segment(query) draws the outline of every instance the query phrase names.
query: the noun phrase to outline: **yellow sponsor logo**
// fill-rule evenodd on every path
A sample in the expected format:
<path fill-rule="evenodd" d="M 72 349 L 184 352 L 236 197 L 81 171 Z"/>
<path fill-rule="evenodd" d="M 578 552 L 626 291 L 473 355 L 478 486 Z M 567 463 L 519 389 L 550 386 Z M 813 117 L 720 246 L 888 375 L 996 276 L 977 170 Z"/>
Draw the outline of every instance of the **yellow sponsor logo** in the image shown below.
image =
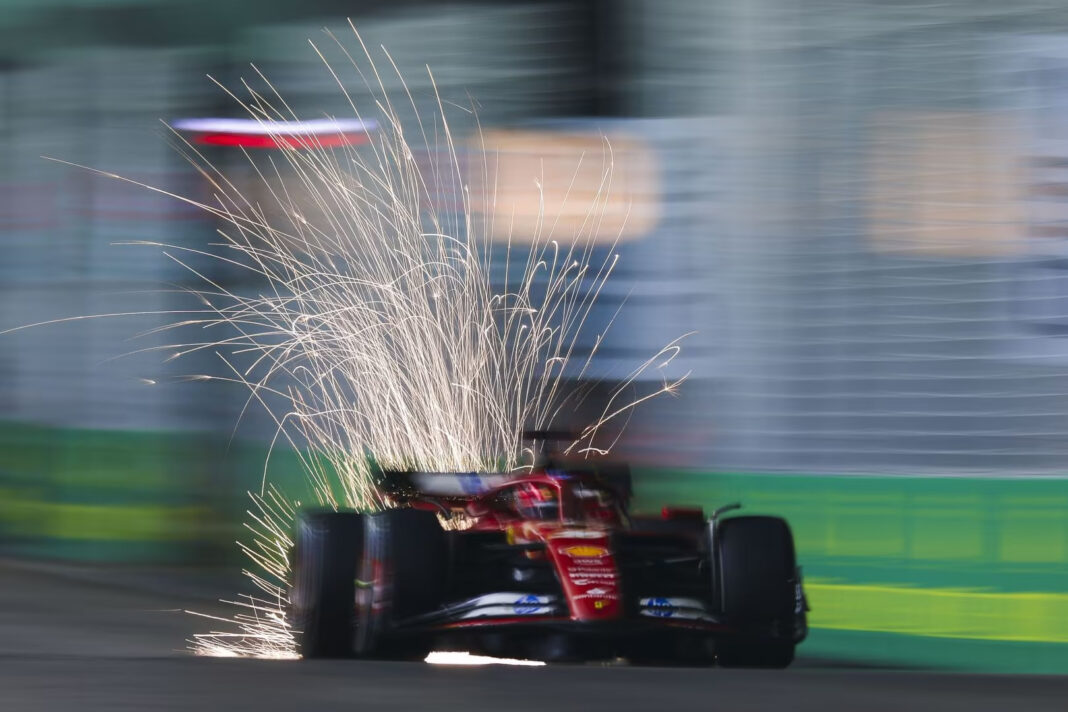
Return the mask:
<path fill-rule="evenodd" d="M 569 556 L 575 558 L 600 558 L 605 556 L 609 553 L 605 548 L 599 546 L 587 545 L 577 545 L 568 547 L 561 550 Z"/>

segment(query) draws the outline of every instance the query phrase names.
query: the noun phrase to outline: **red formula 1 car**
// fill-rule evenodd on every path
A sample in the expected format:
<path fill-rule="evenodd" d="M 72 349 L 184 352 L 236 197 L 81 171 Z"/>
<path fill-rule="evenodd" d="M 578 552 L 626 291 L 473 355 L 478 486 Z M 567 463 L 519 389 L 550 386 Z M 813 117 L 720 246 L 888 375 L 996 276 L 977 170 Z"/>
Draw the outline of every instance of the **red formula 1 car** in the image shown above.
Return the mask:
<path fill-rule="evenodd" d="M 791 532 L 784 519 L 764 516 L 718 516 L 737 505 L 722 508 L 707 519 L 699 509 L 665 508 L 661 519 L 629 516 L 630 482 L 627 472 L 547 465 L 521 474 L 386 473 L 380 486 L 395 507 L 376 514 L 324 511 L 305 512 L 300 516 L 294 549 L 291 606 L 301 652 L 305 658 L 357 656 L 390 659 L 422 659 L 431 649 L 466 650 L 488 655 L 566 661 L 625 658 L 637 664 L 711 664 L 742 667 L 786 667 L 793 659 L 795 645 L 806 637 L 806 605 Z"/>

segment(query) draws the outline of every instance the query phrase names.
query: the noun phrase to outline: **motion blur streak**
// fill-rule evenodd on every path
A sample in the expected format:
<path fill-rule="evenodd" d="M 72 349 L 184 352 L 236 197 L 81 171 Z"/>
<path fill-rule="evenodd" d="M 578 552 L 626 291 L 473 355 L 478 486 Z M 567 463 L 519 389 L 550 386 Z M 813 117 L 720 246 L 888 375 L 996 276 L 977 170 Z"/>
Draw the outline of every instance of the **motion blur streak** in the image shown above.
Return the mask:
<path fill-rule="evenodd" d="M 963 639 L 1068 643 L 1068 594 L 1047 592 L 997 592 L 870 585 L 848 585 L 807 581 L 806 591 L 815 609 L 823 611 L 818 622 L 824 629 L 864 631 Z"/>

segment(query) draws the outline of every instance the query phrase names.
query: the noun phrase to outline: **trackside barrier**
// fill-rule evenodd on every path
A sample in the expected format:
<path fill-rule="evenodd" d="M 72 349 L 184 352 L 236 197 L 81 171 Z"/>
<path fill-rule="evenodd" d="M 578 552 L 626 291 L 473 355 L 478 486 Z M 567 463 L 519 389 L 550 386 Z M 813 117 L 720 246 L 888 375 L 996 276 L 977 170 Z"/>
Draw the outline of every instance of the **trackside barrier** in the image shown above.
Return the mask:
<path fill-rule="evenodd" d="M 884 663 L 1022 672 L 1068 672 L 1068 479 L 878 477 L 723 473 L 653 470 L 635 472 L 636 505 L 652 510 L 665 501 L 704 505 L 708 509 L 722 502 L 742 501 L 743 512 L 785 515 L 793 528 L 811 605 L 809 640 L 799 649 L 802 655 Z"/>

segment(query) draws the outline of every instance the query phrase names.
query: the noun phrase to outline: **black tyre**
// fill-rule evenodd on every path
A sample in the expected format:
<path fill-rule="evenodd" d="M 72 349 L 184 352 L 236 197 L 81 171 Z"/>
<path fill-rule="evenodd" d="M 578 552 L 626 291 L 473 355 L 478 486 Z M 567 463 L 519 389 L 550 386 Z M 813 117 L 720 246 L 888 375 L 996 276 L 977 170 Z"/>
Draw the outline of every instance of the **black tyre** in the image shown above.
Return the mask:
<path fill-rule="evenodd" d="M 411 509 L 397 509 L 384 512 L 379 516 L 389 521 L 389 552 L 394 580 L 394 588 L 392 605 L 394 617 L 400 619 L 427 612 L 440 605 L 447 581 L 449 566 L 449 553 L 446 536 L 435 512 Z"/>
<path fill-rule="evenodd" d="M 352 655 L 356 618 L 356 600 L 355 581 L 358 563 L 363 555 L 363 516 L 353 512 L 318 511 L 302 513 L 299 517 L 293 554 L 293 583 L 290 593 L 292 621 L 296 629 L 299 652 L 305 659 L 346 657 Z"/>
<path fill-rule="evenodd" d="M 748 516 L 727 519 L 720 522 L 716 533 L 719 556 L 720 592 L 722 609 L 728 624 L 742 632 L 737 636 L 719 641 L 716 646 L 717 663 L 725 667 L 784 668 L 792 662 L 794 655 L 794 635 L 796 612 L 796 559 L 792 534 L 786 521 L 778 517 Z"/>
<path fill-rule="evenodd" d="M 401 508 L 377 513 L 369 523 L 369 559 L 380 561 L 381 572 L 366 571 L 363 578 L 383 577 L 376 584 L 380 605 L 362 608 L 357 639 L 357 652 L 363 656 L 390 659 L 423 659 L 429 651 L 431 641 L 424 636 L 405 632 L 403 624 L 406 619 L 434 610 L 441 605 L 450 569 L 450 556 L 447 537 L 434 512 Z"/>

